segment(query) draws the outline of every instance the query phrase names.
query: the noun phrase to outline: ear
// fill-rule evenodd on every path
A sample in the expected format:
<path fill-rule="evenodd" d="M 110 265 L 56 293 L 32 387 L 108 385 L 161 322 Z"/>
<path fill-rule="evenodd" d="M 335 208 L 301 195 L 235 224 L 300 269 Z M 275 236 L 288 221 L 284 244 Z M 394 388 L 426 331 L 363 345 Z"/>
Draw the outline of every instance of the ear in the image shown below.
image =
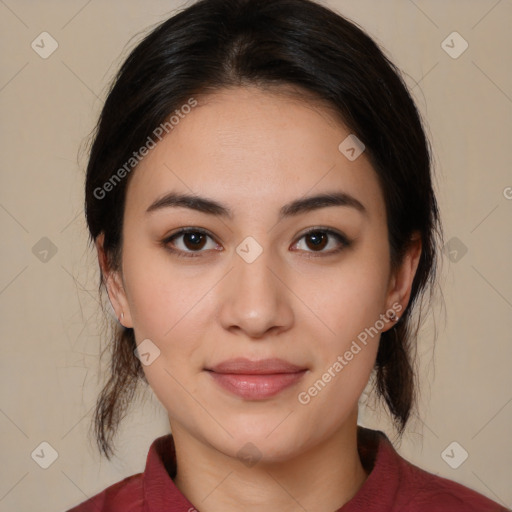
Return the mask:
<path fill-rule="evenodd" d="M 95 244 L 97 251 L 98 261 L 105 284 L 111 305 L 119 322 L 125 327 L 133 327 L 131 315 L 123 283 L 121 272 L 109 268 L 107 257 L 104 248 L 104 233 L 101 233 L 96 239 Z M 121 318 L 121 313 L 124 316 Z"/>
<path fill-rule="evenodd" d="M 387 307 L 396 311 L 400 317 L 399 312 L 405 310 L 409 302 L 413 282 L 420 259 L 422 248 L 422 242 L 420 232 L 414 232 L 401 264 L 398 269 L 393 272 L 390 277 L 387 298 Z M 383 332 L 393 327 L 394 323 L 392 322 Z"/>

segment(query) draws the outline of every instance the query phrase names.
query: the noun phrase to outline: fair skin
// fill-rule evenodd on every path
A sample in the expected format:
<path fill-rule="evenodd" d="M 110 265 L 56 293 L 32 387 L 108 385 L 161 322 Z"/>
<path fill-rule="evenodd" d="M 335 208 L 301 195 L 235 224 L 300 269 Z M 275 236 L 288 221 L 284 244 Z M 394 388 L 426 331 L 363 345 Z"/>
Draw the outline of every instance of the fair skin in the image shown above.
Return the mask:
<path fill-rule="evenodd" d="M 124 326 L 134 328 L 137 344 L 148 338 L 161 352 L 151 364 L 143 367 L 150 386 L 167 411 L 177 451 L 177 487 L 202 512 L 310 510 L 332 512 L 353 498 L 367 477 L 358 454 L 356 441 L 358 400 L 369 379 L 375 361 L 380 335 L 374 337 L 305 405 L 297 397 L 316 383 L 365 328 L 371 327 L 395 304 L 403 310 L 407 305 L 421 250 L 420 238 L 410 248 L 397 272 L 391 272 L 384 198 L 366 153 L 351 162 L 337 147 L 351 132 L 320 106 L 250 87 L 222 91 L 204 98 L 139 164 L 128 186 L 123 228 L 122 273 L 106 268 L 101 235 L 96 244 L 111 303 Z M 278 357 L 305 369 L 298 381 L 268 399 L 240 397 L 219 386 L 207 368 L 236 356 L 256 360 Z M 314 195 L 341 191 L 355 198 L 365 207 L 365 213 L 351 206 L 327 206 L 278 219 L 283 204 Z M 146 211 L 152 203 L 170 191 L 207 197 L 231 209 L 232 217 L 209 214 L 181 206 Z M 201 228 L 209 233 L 198 247 L 187 234 L 176 238 L 166 246 L 197 257 L 176 257 L 161 242 L 185 227 Z M 253 237 L 263 252 L 250 263 L 235 251 L 246 237 Z M 236 455 L 248 442 L 257 448 L 257 464 L 248 466 Z M 325 240 L 318 250 L 306 232 L 322 226 Z M 325 229 L 344 234 L 352 243 L 346 247 Z M 388 320 L 380 331 L 392 328 L 394 323 Z"/>

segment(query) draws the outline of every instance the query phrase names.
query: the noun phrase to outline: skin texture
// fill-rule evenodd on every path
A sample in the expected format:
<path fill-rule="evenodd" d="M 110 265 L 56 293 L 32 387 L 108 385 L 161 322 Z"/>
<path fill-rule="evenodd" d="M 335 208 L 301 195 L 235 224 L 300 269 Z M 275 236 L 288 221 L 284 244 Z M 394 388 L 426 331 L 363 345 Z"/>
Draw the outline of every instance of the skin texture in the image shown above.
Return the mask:
<path fill-rule="evenodd" d="M 319 105 L 252 87 L 224 90 L 204 98 L 139 164 L 128 186 L 124 218 L 122 272 L 111 272 L 106 266 L 100 235 L 96 243 L 112 306 L 125 327 L 134 327 L 137 343 L 149 338 L 160 350 L 160 356 L 144 370 L 149 384 L 167 411 L 177 450 L 178 471 L 175 484 L 201 511 L 260 510 L 276 511 L 309 510 L 332 512 L 352 498 L 367 477 L 357 453 L 356 436 L 358 400 L 367 383 L 374 365 L 380 334 L 369 339 L 367 344 L 306 406 L 298 401 L 298 394 L 310 388 L 345 351 L 363 330 L 372 326 L 394 304 L 406 308 L 421 249 L 421 241 L 417 239 L 396 275 L 391 273 L 384 199 L 375 174 L 365 154 L 350 162 L 337 148 L 351 132 Z M 245 400 L 220 388 L 204 368 L 234 357 L 244 357 L 254 360 L 277 357 L 309 369 L 297 384 L 266 400 Z M 366 206 L 367 215 L 347 206 L 326 207 L 278 221 L 278 211 L 285 203 L 305 196 L 334 191 L 348 192 Z M 199 194 L 227 205 L 233 212 L 232 220 L 180 207 L 145 213 L 150 204 L 169 191 Z M 210 234 L 194 257 L 176 257 L 161 242 L 183 227 L 205 228 Z M 304 233 L 319 226 L 343 233 L 352 243 L 348 248 L 331 236 L 319 250 Z M 240 257 L 235 248 L 249 235 L 261 246 L 262 252 L 251 264 Z M 236 455 L 250 441 L 257 449 L 258 464 L 248 467 Z M 167 244 L 190 254 L 195 249 L 185 235 Z M 388 321 L 382 331 L 392 328 L 394 322 Z M 328 254 L 340 246 L 341 252 Z"/>

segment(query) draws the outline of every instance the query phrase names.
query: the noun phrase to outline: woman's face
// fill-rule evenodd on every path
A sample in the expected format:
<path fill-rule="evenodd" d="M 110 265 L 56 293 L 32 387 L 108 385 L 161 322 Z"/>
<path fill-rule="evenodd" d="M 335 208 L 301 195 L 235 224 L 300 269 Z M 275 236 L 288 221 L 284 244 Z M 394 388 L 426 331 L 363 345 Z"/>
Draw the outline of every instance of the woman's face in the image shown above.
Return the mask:
<path fill-rule="evenodd" d="M 148 383 L 168 412 L 172 429 L 183 432 L 230 456 L 242 455 L 250 442 L 266 460 L 283 460 L 319 444 L 356 417 L 358 400 L 368 381 L 377 354 L 380 332 L 393 327 L 389 314 L 405 307 L 414 270 L 400 277 L 391 275 L 384 199 L 375 174 L 364 152 L 356 159 L 358 148 L 349 140 L 339 147 L 351 133 L 318 106 L 251 87 L 226 90 L 207 97 L 190 110 L 139 164 L 128 187 L 123 228 L 122 287 L 108 289 L 117 313 L 124 312 L 123 324 L 135 330 Z M 220 206 L 195 207 L 193 202 L 160 201 L 168 194 L 195 196 Z M 339 195 L 337 201 L 305 200 L 324 194 Z M 191 229 L 189 234 L 178 234 L 184 228 Z"/>

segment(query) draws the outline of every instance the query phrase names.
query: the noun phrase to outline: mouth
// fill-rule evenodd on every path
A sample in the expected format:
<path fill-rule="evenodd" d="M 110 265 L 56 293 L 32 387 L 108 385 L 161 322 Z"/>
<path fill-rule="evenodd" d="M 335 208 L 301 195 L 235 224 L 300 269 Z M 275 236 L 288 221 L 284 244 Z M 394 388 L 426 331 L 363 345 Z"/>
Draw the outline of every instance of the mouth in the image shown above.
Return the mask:
<path fill-rule="evenodd" d="M 268 359 L 253 361 L 242 358 L 228 360 L 209 368 L 205 368 L 215 383 L 225 390 L 246 400 L 262 400 L 275 396 L 287 388 L 296 384 L 301 380 L 308 369 L 281 359 Z"/>

